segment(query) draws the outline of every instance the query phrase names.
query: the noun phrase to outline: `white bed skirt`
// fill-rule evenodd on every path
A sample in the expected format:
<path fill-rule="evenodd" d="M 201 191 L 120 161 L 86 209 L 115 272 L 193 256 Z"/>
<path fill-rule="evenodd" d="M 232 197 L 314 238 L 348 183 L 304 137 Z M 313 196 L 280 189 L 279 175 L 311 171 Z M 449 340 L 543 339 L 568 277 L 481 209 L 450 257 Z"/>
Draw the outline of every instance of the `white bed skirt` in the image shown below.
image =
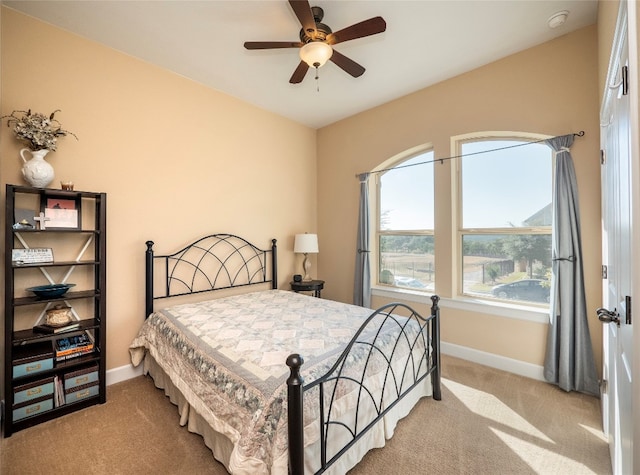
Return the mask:
<path fill-rule="evenodd" d="M 144 373 L 152 377 L 156 387 L 164 390 L 165 394 L 178 409 L 181 426 L 186 426 L 189 431 L 201 435 L 206 446 L 212 450 L 214 458 L 223 464 L 228 471 L 235 475 L 253 475 L 264 472 L 264 466 L 257 466 L 249 460 L 237 460 L 234 441 L 220 431 L 214 429 L 210 423 L 194 409 L 194 404 L 189 402 L 186 396 L 171 380 L 151 355 L 147 351 L 144 360 Z M 326 473 L 336 475 L 344 474 L 358 463 L 370 449 L 383 447 L 392 436 L 399 420 L 406 416 L 417 402 L 423 397 L 432 395 L 432 388 L 430 378 L 426 377 L 423 384 L 418 386 L 398 404 L 377 424 L 337 461 Z M 319 466 L 314 461 L 319 460 L 319 452 L 318 443 L 305 447 L 305 473 L 316 472 Z M 269 474 L 274 475 L 286 475 L 288 471 L 288 458 L 285 451 L 284 457 L 275 460 Z M 305 441 L 317 439 L 317 427 L 305 427 Z M 227 425 L 219 421 L 223 425 Z"/>

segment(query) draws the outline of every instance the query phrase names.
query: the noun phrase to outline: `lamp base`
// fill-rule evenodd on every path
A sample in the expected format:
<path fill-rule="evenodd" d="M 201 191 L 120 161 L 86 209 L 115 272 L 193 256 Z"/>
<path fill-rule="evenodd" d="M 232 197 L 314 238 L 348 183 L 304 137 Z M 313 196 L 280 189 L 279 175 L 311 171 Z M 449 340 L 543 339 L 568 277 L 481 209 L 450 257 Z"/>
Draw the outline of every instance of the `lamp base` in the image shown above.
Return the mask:
<path fill-rule="evenodd" d="M 303 282 L 309 282 L 313 280 L 310 275 L 309 273 L 311 268 L 311 263 L 309 259 L 308 258 L 307 253 L 304 253 L 303 267 L 304 275 L 302 279 Z"/>

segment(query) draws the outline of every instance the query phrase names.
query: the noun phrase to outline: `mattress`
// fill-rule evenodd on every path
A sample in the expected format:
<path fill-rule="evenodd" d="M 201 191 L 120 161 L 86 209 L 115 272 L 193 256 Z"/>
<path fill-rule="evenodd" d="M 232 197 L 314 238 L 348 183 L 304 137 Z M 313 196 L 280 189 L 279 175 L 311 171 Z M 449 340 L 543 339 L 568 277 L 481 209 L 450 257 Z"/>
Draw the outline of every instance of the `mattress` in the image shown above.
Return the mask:
<path fill-rule="evenodd" d="M 133 365 L 145 362 L 145 371 L 153 376 L 157 386 L 164 387 L 182 414 L 182 423 L 189 425 L 190 430 L 202 434 L 215 456 L 233 474 L 287 474 L 286 380 L 289 374 L 285 361 L 290 353 L 300 353 L 306 359 L 301 372 L 306 382 L 312 381 L 330 368 L 372 310 L 286 291 L 270 290 L 173 307 L 155 312 L 147 319 L 130 347 Z M 397 420 L 405 415 L 420 397 L 431 394 L 429 378 L 425 378 L 424 383 L 392 411 L 332 468 L 335 473 L 343 473 L 356 464 L 368 449 L 382 446 L 392 434 Z M 355 405 L 361 404 L 357 417 L 365 422 L 369 411 L 380 411 L 380 404 L 370 401 L 362 402 L 360 392 L 345 384 L 329 391 L 327 397 L 333 400 L 334 415 L 348 419 L 353 417 Z M 315 471 L 319 436 L 317 393 L 305 394 L 305 445 L 310 456 L 306 457 L 309 471 Z M 377 372 L 383 366 L 368 361 L 366 377 L 369 383 L 391 393 L 403 384 L 402 368 L 398 368 L 393 384 L 385 384 L 385 375 Z M 356 376 L 363 373 L 363 363 L 355 351 L 347 371 Z M 329 437 L 340 448 L 349 435 L 336 432 Z M 388 341 L 391 346 L 396 338 L 391 331 Z"/>

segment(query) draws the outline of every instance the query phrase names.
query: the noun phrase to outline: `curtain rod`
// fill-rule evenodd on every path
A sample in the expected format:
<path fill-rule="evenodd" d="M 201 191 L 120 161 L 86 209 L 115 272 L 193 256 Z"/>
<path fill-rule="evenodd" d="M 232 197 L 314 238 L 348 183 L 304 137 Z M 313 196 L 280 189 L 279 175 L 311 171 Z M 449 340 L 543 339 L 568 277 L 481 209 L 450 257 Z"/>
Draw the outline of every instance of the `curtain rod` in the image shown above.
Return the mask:
<path fill-rule="evenodd" d="M 557 136 L 547 139 L 543 139 L 535 141 L 529 142 L 493 149 L 470 153 L 467 154 L 435 159 L 417 163 L 406 165 L 402 165 L 390 168 L 383 169 L 370 172 L 365 172 L 360 174 L 356 174 L 355 177 L 358 178 L 363 174 L 367 174 L 380 173 L 396 169 L 400 169 L 430 163 L 439 162 L 442 164 L 446 161 L 462 157 L 503 150 L 540 143 L 563 136 Z M 583 131 L 571 134 L 575 137 L 583 137 L 586 133 Z"/>

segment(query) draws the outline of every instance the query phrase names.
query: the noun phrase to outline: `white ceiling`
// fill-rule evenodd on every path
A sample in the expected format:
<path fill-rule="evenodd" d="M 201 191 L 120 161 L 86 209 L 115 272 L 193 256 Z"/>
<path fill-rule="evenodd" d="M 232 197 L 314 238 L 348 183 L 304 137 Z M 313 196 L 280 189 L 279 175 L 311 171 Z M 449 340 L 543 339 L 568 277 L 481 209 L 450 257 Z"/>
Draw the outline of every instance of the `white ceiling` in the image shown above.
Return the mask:
<path fill-rule="evenodd" d="M 384 33 L 339 44 L 335 49 L 365 67 L 367 71 L 359 78 L 353 78 L 330 62 L 320 69 L 317 85 L 311 68 L 301 84 L 293 85 L 287 82 L 300 61 L 297 49 L 248 51 L 242 46 L 245 41 L 298 41 L 300 25 L 286 0 L 193 1 L 189 0 L 119 1 L 11 1 L 3 0 L 2 4 L 77 34 L 172 71 L 215 89 L 313 128 L 318 128 L 585 26 L 596 23 L 597 0 L 427 0 L 311 0 L 311 5 L 323 7 L 325 14 L 323 22 L 336 31 L 373 16 L 383 16 L 388 27 Z M 566 24 L 554 29 L 548 28 L 547 19 L 559 10 L 570 10 Z"/>

